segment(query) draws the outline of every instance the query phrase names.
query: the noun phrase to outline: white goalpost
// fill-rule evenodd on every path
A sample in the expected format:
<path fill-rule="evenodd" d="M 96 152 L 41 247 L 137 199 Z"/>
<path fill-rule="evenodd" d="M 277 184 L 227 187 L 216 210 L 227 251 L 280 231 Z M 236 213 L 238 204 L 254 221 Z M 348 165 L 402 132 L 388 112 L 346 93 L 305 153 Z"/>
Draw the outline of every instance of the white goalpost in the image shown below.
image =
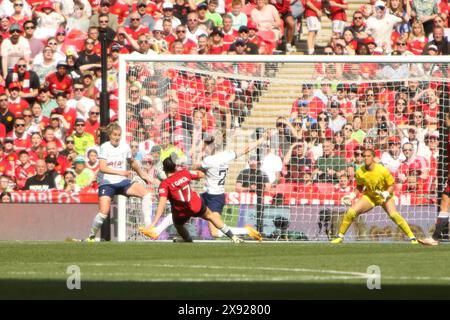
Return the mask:
<path fill-rule="evenodd" d="M 159 55 L 153 56 L 121 55 L 119 63 L 119 98 L 118 121 L 124 131 L 122 141 L 138 147 L 135 154 L 144 169 L 153 176 L 153 207 L 157 202 L 159 157 L 165 157 L 174 150 L 187 157 L 186 167 L 201 164 L 203 139 L 212 135 L 219 150 L 241 150 L 268 129 L 274 130 L 271 138 L 256 149 L 233 161 L 223 182 L 227 201 L 221 216 L 229 226 L 243 227 L 249 225 L 258 229 L 267 240 L 327 241 L 336 234 L 346 208 L 340 200 L 356 186 L 354 173 L 362 165 L 361 152 L 365 148 L 375 148 L 378 161 L 388 168 L 395 180 L 395 200 L 398 209 L 418 237 L 430 235 L 434 225 L 440 196 L 447 177 L 445 113 L 450 109 L 449 56 L 315 56 Z M 347 239 L 357 241 L 398 241 L 406 239 L 382 208 L 378 207 L 355 220 L 347 235 Z M 118 241 L 148 240 L 137 231 L 145 224 L 139 199 L 118 196 L 116 232 Z M 188 227 L 195 239 L 211 239 L 206 222 L 193 218 Z M 161 239 L 170 239 L 176 232 L 170 228 L 161 234 Z M 203 191 L 204 181 L 198 181 L 192 187 L 199 192 Z"/>

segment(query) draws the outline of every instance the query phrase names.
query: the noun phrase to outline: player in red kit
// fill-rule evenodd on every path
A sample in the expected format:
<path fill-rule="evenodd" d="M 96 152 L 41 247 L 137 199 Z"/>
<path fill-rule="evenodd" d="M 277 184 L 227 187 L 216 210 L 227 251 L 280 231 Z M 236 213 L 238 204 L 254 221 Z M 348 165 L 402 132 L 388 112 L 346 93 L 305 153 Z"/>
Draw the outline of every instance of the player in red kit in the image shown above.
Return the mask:
<path fill-rule="evenodd" d="M 173 222 L 179 235 L 183 238 L 184 242 L 192 242 L 192 238 L 184 225 L 189 221 L 191 217 L 199 217 L 212 223 L 218 229 L 228 236 L 234 243 L 242 243 L 242 239 L 234 235 L 227 225 L 222 220 L 220 215 L 212 213 L 206 206 L 197 192 L 191 190 L 190 183 L 193 180 L 197 180 L 204 177 L 204 173 L 196 170 L 190 171 L 186 170 L 176 171 L 176 161 L 173 159 L 175 154 L 173 154 L 163 161 L 163 168 L 168 178 L 161 182 L 158 190 L 159 194 L 159 202 L 156 210 L 155 217 L 150 227 L 154 227 L 158 222 L 165 209 L 168 199 L 171 205 Z"/>
<path fill-rule="evenodd" d="M 448 230 L 449 220 L 450 198 L 450 162 L 448 162 L 448 177 L 446 186 L 442 194 L 441 198 L 440 207 L 440 211 L 435 224 L 435 230 L 431 238 L 421 239 L 419 242 L 426 245 L 438 245 L 441 238 L 445 230 Z M 446 121 L 447 131 L 450 131 L 450 111 L 446 115 Z M 448 132 L 447 141 L 447 157 L 450 153 L 450 132 Z"/>

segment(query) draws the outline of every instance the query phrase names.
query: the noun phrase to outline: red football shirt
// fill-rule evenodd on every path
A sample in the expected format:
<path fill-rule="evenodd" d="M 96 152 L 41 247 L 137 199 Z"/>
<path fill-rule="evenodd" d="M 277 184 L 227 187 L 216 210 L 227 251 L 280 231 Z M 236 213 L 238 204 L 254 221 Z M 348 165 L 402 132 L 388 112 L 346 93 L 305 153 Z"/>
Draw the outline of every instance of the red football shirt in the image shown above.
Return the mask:
<path fill-rule="evenodd" d="M 191 189 L 190 185 L 190 181 L 200 179 L 198 171 L 193 171 L 183 170 L 175 173 L 160 184 L 158 193 L 160 197 L 167 197 L 170 201 L 173 214 L 179 216 L 190 216 L 200 213 L 202 201 L 199 194 Z"/>

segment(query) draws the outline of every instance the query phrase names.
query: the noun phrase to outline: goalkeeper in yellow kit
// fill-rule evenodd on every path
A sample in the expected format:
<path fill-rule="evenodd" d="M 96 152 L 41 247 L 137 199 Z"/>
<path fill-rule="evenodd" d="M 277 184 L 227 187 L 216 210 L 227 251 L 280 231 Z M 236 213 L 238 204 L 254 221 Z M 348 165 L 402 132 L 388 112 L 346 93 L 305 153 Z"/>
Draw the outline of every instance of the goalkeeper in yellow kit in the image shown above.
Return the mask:
<path fill-rule="evenodd" d="M 355 175 L 357 184 L 355 191 L 343 197 L 341 202 L 350 207 L 346 212 L 339 228 L 338 237 L 330 242 L 336 244 L 343 242 L 345 234 L 355 218 L 359 215 L 367 212 L 376 206 L 380 205 L 389 216 L 393 222 L 397 224 L 408 237 L 413 244 L 417 244 L 418 242 L 405 219 L 399 214 L 394 203 L 393 194 L 395 180 L 387 168 L 380 164 L 374 162 L 375 152 L 369 148 L 364 151 L 364 165 L 357 170 Z M 359 193 L 362 193 L 362 197 L 353 204 L 352 203 Z"/>

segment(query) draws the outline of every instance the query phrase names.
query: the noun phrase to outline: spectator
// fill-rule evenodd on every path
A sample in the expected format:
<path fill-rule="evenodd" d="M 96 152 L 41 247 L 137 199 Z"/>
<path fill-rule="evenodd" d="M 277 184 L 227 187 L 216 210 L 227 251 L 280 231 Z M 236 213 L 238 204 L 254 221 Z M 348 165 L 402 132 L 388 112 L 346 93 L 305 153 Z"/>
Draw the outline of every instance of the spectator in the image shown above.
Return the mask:
<path fill-rule="evenodd" d="M 251 12 L 251 18 L 252 20 L 260 31 L 272 31 L 275 35 L 275 42 L 281 39 L 281 33 L 280 29 L 282 24 L 279 13 L 275 7 L 271 4 L 268 4 L 268 0 L 256 0 L 256 6 Z"/>
<path fill-rule="evenodd" d="M 90 26 L 93 27 L 98 27 L 99 25 L 99 16 L 102 14 L 107 14 L 109 19 L 108 23 L 108 27 L 109 27 L 114 30 L 117 30 L 119 25 L 118 20 L 118 16 L 110 11 L 111 3 L 109 0 L 101 0 L 98 13 L 95 14 L 91 16 L 90 21 Z"/>
<path fill-rule="evenodd" d="M 22 115 L 22 110 L 23 110 L 29 107 L 29 106 L 28 102 L 20 97 L 20 88 L 17 83 L 11 83 L 8 88 L 9 93 L 8 108 L 14 115 L 16 117 L 21 117 Z"/>
<path fill-rule="evenodd" d="M 66 55 L 58 50 L 58 45 L 57 41 L 55 37 L 49 37 L 46 42 L 46 46 L 50 47 L 53 53 L 53 56 L 56 61 L 57 65 L 60 62 L 66 62 Z M 39 52 L 34 58 L 33 60 L 33 64 L 39 65 L 43 63 L 44 57 L 44 56 L 43 52 Z"/>
<path fill-rule="evenodd" d="M 408 38 L 407 43 L 407 47 L 408 51 L 409 51 L 416 55 L 421 55 L 425 46 L 427 42 L 427 38 L 422 23 L 418 21 L 414 21 L 412 24 L 411 31 Z"/>
<path fill-rule="evenodd" d="M 76 176 L 75 182 L 77 186 L 81 189 L 82 189 L 91 185 L 94 180 L 95 176 L 94 172 L 90 169 L 86 167 L 86 161 L 84 157 L 80 155 L 75 158 L 74 162 L 74 172 Z"/>
<path fill-rule="evenodd" d="M 161 142 L 160 160 L 162 161 L 168 157 L 173 153 L 174 153 L 179 157 L 177 158 L 186 159 L 186 156 L 182 150 L 172 144 L 171 135 L 167 132 L 163 132 L 161 136 Z"/>
<path fill-rule="evenodd" d="M 232 21 L 232 28 L 234 31 L 238 31 L 241 26 L 247 26 L 248 24 L 248 19 L 246 14 L 242 12 L 241 13 L 242 7 L 242 2 L 239 0 L 233 0 L 232 3 L 232 8 L 228 16 Z M 225 27 L 225 16 L 224 18 L 224 29 Z M 224 32 L 226 34 L 225 29 Z"/>
<path fill-rule="evenodd" d="M 328 138 L 323 145 L 323 156 L 318 158 L 316 163 L 316 167 L 317 167 L 314 171 L 315 180 L 322 182 L 330 182 L 335 183 L 338 179 L 338 172 L 345 169 L 345 159 L 340 156 L 336 156 L 334 153 L 334 146 L 333 142 Z"/>
<path fill-rule="evenodd" d="M 430 167 L 428 161 L 423 157 L 415 154 L 414 148 L 412 143 L 406 142 L 402 147 L 402 151 L 405 158 L 399 167 L 397 176 L 400 183 L 404 183 L 406 181 L 408 173 L 412 170 L 420 171 L 420 175 L 421 179 L 426 180 L 430 171 Z"/>
<path fill-rule="evenodd" d="M 26 150 L 21 150 L 18 154 L 18 160 L 15 165 L 15 179 L 17 188 L 20 189 L 24 188 L 27 179 L 35 175 L 36 173 L 34 165 L 35 164 L 31 162 L 29 154 Z"/>
<path fill-rule="evenodd" d="M 155 21 L 154 17 L 150 14 L 147 13 L 147 4 L 145 0 L 139 0 L 137 4 L 137 12 L 140 16 L 141 25 L 147 27 L 150 31 L 154 31 Z M 129 16 L 125 19 L 124 26 L 130 26 L 131 22 L 131 17 Z"/>
<path fill-rule="evenodd" d="M 283 164 L 286 168 L 285 173 L 285 178 L 286 182 L 296 183 L 300 183 L 307 168 L 311 169 L 312 165 L 311 159 L 307 158 L 307 143 L 302 142 L 298 142 L 291 145 L 283 160 Z"/>
<path fill-rule="evenodd" d="M 287 52 L 295 52 L 296 50 L 294 42 L 294 37 L 295 23 L 294 18 L 292 14 L 290 0 L 270 0 L 270 4 L 274 6 L 278 12 L 279 15 L 284 24 L 286 40 L 286 48 Z M 337 0 L 336 3 L 341 1 L 345 2 L 347 0 Z M 342 20 L 342 30 L 344 26 L 344 22 Z M 340 6 L 340 3 L 335 5 Z"/>
<path fill-rule="evenodd" d="M 0 193 L 6 192 L 10 192 L 12 190 L 11 186 L 12 182 L 10 178 L 8 176 L 4 175 L 0 175 Z"/>
<path fill-rule="evenodd" d="M 43 50 L 42 49 L 43 56 L 43 60 L 39 63 L 33 63 L 33 67 L 32 65 L 34 71 L 38 77 L 39 81 L 40 82 L 44 83 L 45 81 L 45 77 L 49 74 L 56 69 L 57 61 L 54 56 L 54 52 L 50 46 L 45 46 Z"/>
<path fill-rule="evenodd" d="M 173 4 L 169 2 L 164 2 L 162 5 L 163 16 L 155 23 L 155 28 L 163 28 L 163 25 L 162 25 L 164 21 L 168 21 L 171 22 L 171 28 L 174 29 L 181 25 L 181 21 L 176 17 L 173 14 Z"/>
<path fill-rule="evenodd" d="M 407 101 L 404 99 L 400 98 L 395 101 L 395 106 L 394 111 L 391 115 L 390 121 L 396 126 L 398 126 L 405 125 L 409 123 L 408 113 L 409 113 L 407 105 Z"/>
<path fill-rule="evenodd" d="M 0 121 L 4 126 L 6 130 L 6 134 L 7 133 L 12 131 L 15 118 L 14 114 L 9 111 L 8 106 L 8 97 L 6 93 L 0 93 Z"/>
<path fill-rule="evenodd" d="M 423 51 L 426 54 L 431 47 L 436 45 L 438 54 L 446 55 L 450 53 L 449 48 L 449 44 L 448 39 L 444 37 L 444 28 L 440 26 L 435 26 L 433 29 L 432 36 L 433 40 L 429 40 L 425 46 L 425 47 Z"/>
<path fill-rule="evenodd" d="M 66 157 L 59 153 L 58 146 L 56 141 L 49 141 L 46 145 L 46 154 L 56 158 L 56 160 L 58 164 L 55 169 L 57 170 L 59 174 L 63 174 L 67 169 L 71 167 L 71 159 L 69 162 L 70 155 L 70 153 L 67 159 Z"/>
<path fill-rule="evenodd" d="M 75 109 L 77 112 L 77 118 L 86 119 L 89 115 L 90 110 L 95 107 L 95 100 L 91 99 L 84 96 L 83 93 L 85 89 L 83 83 L 76 82 L 73 87 L 73 98 L 67 101 L 67 105 L 69 109 Z"/>
<path fill-rule="evenodd" d="M 364 22 L 364 17 L 362 12 L 357 10 L 353 13 L 353 17 L 352 24 L 344 29 L 345 30 L 349 30 L 353 33 L 354 39 L 356 39 L 360 41 L 365 40 L 368 36 L 367 32 L 366 31 L 366 26 Z"/>
<path fill-rule="evenodd" d="M 416 0 L 412 0 L 412 9 L 415 13 L 415 19 L 423 24 L 423 27 L 425 31 L 425 34 L 430 34 L 433 29 L 433 20 L 437 15 L 439 13 L 438 9 L 437 0 L 424 1 Z"/>
<path fill-rule="evenodd" d="M 75 146 L 74 139 L 72 136 L 70 136 L 66 138 L 65 143 L 66 148 L 60 153 L 61 156 L 66 158 L 68 160 L 66 161 L 70 163 L 76 158 L 77 154 L 77 153 L 74 147 Z"/>
<path fill-rule="evenodd" d="M 353 118 L 352 122 L 353 132 L 351 136 L 351 138 L 357 142 L 358 144 L 362 144 L 364 139 L 365 138 L 367 134 L 366 134 L 365 130 L 362 129 L 362 117 L 358 115 L 357 115 Z"/>
<path fill-rule="evenodd" d="M 346 194 L 352 191 L 353 190 L 351 185 L 349 179 L 348 175 L 345 173 L 343 173 L 339 175 L 339 180 L 338 184 L 335 185 L 335 191 L 339 193 L 344 193 Z"/>
<path fill-rule="evenodd" d="M 92 12 L 92 8 L 90 6 L 86 6 L 86 3 L 82 3 L 79 2 L 73 7 L 73 11 L 68 15 L 66 28 L 69 33 L 73 30 L 79 30 L 83 32 L 88 32 L 90 23 L 89 18 L 90 14 L 87 13 L 87 9 Z"/>
<path fill-rule="evenodd" d="M 99 119 L 100 113 L 100 108 L 96 105 L 95 105 L 88 111 L 88 116 L 85 123 L 85 131 L 95 137 L 98 133 L 100 125 Z"/>
<path fill-rule="evenodd" d="M 197 5 L 197 7 L 198 21 L 200 25 L 203 25 L 205 30 L 212 30 L 212 29 L 214 26 L 214 22 L 210 19 L 207 16 L 207 12 L 208 6 L 206 2 L 202 2 Z"/>
<path fill-rule="evenodd" d="M 85 132 L 85 120 L 79 118 L 75 120 L 75 128 L 74 132 L 72 136 L 74 140 L 74 148 L 78 155 L 80 155 L 84 156 L 86 152 L 87 149 L 92 146 L 95 145 L 94 137 L 92 134 Z"/>
<path fill-rule="evenodd" d="M 45 162 L 43 159 L 39 159 L 36 163 L 35 167 L 36 171 L 36 175 L 33 176 L 27 179 L 23 190 L 42 191 L 48 191 L 56 188 L 54 179 L 47 175 L 46 172 L 47 171 Z"/>
<path fill-rule="evenodd" d="M 92 147 L 87 149 L 86 152 L 86 168 L 91 169 L 95 176 L 94 180 L 96 180 L 97 176 L 98 171 L 99 173 L 100 168 L 100 164 L 98 160 L 98 157 L 99 149 L 96 145 Z"/>
<path fill-rule="evenodd" d="M 271 185 L 277 185 L 280 181 L 281 173 L 283 168 L 283 164 L 281 158 L 277 155 L 275 153 L 274 149 L 270 148 L 270 145 L 265 145 L 265 154 L 262 160 L 261 169 L 267 176 L 268 180 Z"/>
<path fill-rule="evenodd" d="M 35 33 L 35 37 L 42 40 L 55 35 L 56 31 L 61 24 L 65 22 L 65 18 L 58 12 L 55 11 L 51 2 L 47 0 L 41 6 L 42 11 L 33 11 L 37 17 L 37 27 Z"/>
<path fill-rule="evenodd" d="M 440 28 L 441 26 L 444 30 L 444 38 L 448 39 L 447 40 L 447 42 L 450 38 L 450 28 L 447 28 L 447 17 L 443 14 L 438 14 L 434 19 L 433 21 L 434 25 L 433 29 L 439 26 Z M 428 39 L 429 41 L 433 40 L 433 34 L 432 32 L 429 36 L 428 34 Z"/>
<path fill-rule="evenodd" d="M 364 130 L 367 134 L 367 131 L 375 125 L 375 116 L 373 115 L 369 115 L 368 113 L 367 106 L 364 100 L 360 98 L 356 103 L 356 108 L 355 117 L 359 116 L 361 120 L 361 129 Z M 347 120 L 352 121 L 354 117 L 351 116 L 351 117 Z"/>
<path fill-rule="evenodd" d="M 28 40 L 29 46 L 31 51 L 30 58 L 33 59 L 39 53 L 44 49 L 44 44 L 40 40 L 33 36 L 36 28 L 36 25 L 33 20 L 28 20 L 23 23 L 24 31 L 24 38 Z"/>
<path fill-rule="evenodd" d="M 9 29 L 10 37 L 5 39 L 2 41 L 0 51 L 2 55 L 2 72 L 4 77 L 11 71 L 13 71 L 14 67 L 18 62 L 20 58 L 24 59 L 26 63 L 29 63 L 31 58 L 31 51 L 30 46 L 28 40 L 21 35 L 22 33 L 21 27 L 17 24 L 12 24 Z"/>
<path fill-rule="evenodd" d="M 257 160 L 257 156 L 250 156 L 249 161 L 249 169 L 243 169 L 239 174 L 236 181 L 235 190 L 237 192 L 257 192 L 257 190 L 263 190 L 267 192 L 270 191 L 271 187 L 269 180 L 266 174 L 262 170 L 258 169 Z"/>
<path fill-rule="evenodd" d="M 45 157 L 46 169 L 47 167 L 47 172 L 46 174 L 53 179 L 57 188 L 62 184 L 62 178 L 58 171 L 57 172 L 58 163 L 56 157 L 53 155 L 48 155 Z"/>
<path fill-rule="evenodd" d="M 308 28 L 307 46 L 308 54 L 310 55 L 314 54 L 316 37 L 317 37 L 317 33 L 321 30 L 321 19 L 323 15 L 322 6 L 322 1 L 314 0 L 306 0 L 305 12 L 307 28 Z"/>
<path fill-rule="evenodd" d="M 95 68 L 101 67 L 100 62 L 101 64 L 101 58 L 95 53 L 94 48 L 95 41 L 89 38 L 84 41 L 85 46 L 85 50 L 82 51 L 78 53 L 78 58 L 76 63 L 76 67 L 78 67 L 81 72 L 85 72 L 85 71 L 94 69 Z"/>
<path fill-rule="evenodd" d="M 204 35 L 208 36 L 208 32 L 204 28 L 199 25 L 198 20 L 198 15 L 196 12 L 192 12 L 187 15 L 186 33 L 186 37 L 196 43 L 198 42 L 198 37 L 202 35 Z"/>
<path fill-rule="evenodd" d="M 64 62 L 58 62 L 57 67 L 57 71 L 49 74 L 45 80 L 45 86 L 49 88 L 51 94 L 55 97 L 59 94 L 63 93 L 69 96 L 72 92 L 72 79 L 67 73 L 68 64 Z"/>
<path fill-rule="evenodd" d="M 375 15 L 368 18 L 367 21 L 367 30 L 368 34 L 374 38 L 376 43 L 378 47 L 382 48 L 388 55 L 392 51 L 390 38 L 395 27 L 403 21 L 403 19 L 389 13 L 383 1 L 379 0 L 375 3 Z"/>
<path fill-rule="evenodd" d="M 401 163 L 405 161 L 405 157 L 401 150 L 401 143 L 400 138 L 396 136 L 393 136 L 388 139 L 388 150 L 382 153 L 381 162 L 392 174 L 395 174 L 400 166 Z"/>
<path fill-rule="evenodd" d="M 76 177 L 74 172 L 70 170 L 65 172 L 64 175 L 62 183 L 60 186 L 61 190 L 63 190 L 67 192 L 79 192 L 80 190 L 80 188 L 75 182 Z"/>
<path fill-rule="evenodd" d="M 31 133 L 30 138 L 31 142 L 31 146 L 28 152 L 29 152 L 30 158 L 33 162 L 35 162 L 39 159 L 43 159 L 45 154 L 45 150 L 43 146 L 42 145 L 42 137 L 39 130 L 39 132 L 35 132 Z"/>
<path fill-rule="evenodd" d="M 14 124 L 14 130 L 7 135 L 7 137 L 12 138 L 14 141 L 14 149 L 17 153 L 18 152 L 22 150 L 26 150 L 30 148 L 31 147 L 31 143 L 30 138 L 26 133 L 25 131 L 25 127 L 26 123 L 23 117 L 20 117 L 15 119 Z"/>
<path fill-rule="evenodd" d="M 209 0 L 206 14 L 206 18 L 212 21 L 215 27 L 223 28 L 223 25 L 222 17 L 216 10 L 219 4 L 218 0 Z"/>
<path fill-rule="evenodd" d="M 257 54 L 259 53 L 259 49 L 256 44 L 253 43 L 249 41 L 249 28 L 246 26 L 240 26 L 238 34 L 239 36 L 234 43 L 231 44 L 228 50 L 230 52 L 235 52 L 238 54 Z M 239 48 L 237 52 L 236 48 L 239 43 L 240 48 Z"/>
<path fill-rule="evenodd" d="M 70 129 L 70 125 L 65 119 L 62 115 L 56 114 L 52 114 L 50 120 L 50 124 L 49 124 L 53 129 L 55 138 L 61 141 L 64 141 L 67 135 L 67 131 Z"/>
<path fill-rule="evenodd" d="M 37 102 L 34 106 L 33 104 L 32 110 L 34 118 L 34 122 L 37 123 L 41 121 L 43 117 L 50 118 L 51 112 L 58 107 L 56 100 L 51 97 L 49 88 L 44 87 L 40 89 L 39 90 L 39 94 L 37 98 L 38 104 Z M 38 111 L 35 107 L 36 105 L 40 107 Z"/>
<path fill-rule="evenodd" d="M 0 195 L 0 203 L 8 203 L 12 202 L 12 198 L 11 193 L 7 192 L 2 192 Z"/>
<path fill-rule="evenodd" d="M 329 105 L 329 110 L 328 108 L 330 115 L 329 124 L 329 128 L 335 133 L 339 131 L 341 131 L 342 127 L 347 123 L 347 121 L 344 117 L 340 115 L 340 107 L 338 102 L 336 101 L 332 101 Z"/>
<path fill-rule="evenodd" d="M 402 36 L 411 32 L 411 26 L 409 22 L 411 18 L 411 13 L 412 13 L 410 1 L 394 0 L 388 0 L 386 5 L 389 13 L 402 19 L 402 22 L 394 29 Z"/>

